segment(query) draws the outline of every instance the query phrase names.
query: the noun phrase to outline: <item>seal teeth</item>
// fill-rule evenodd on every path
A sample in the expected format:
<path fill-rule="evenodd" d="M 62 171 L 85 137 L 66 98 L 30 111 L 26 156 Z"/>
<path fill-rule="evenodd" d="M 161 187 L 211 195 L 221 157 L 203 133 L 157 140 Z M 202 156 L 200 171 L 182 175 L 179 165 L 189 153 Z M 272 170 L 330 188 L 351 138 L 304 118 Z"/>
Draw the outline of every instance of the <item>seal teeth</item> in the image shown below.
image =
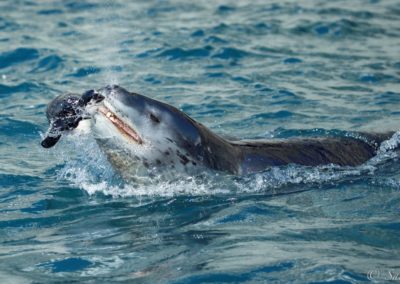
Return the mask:
<path fill-rule="evenodd" d="M 143 141 L 133 128 L 132 128 L 121 120 L 122 119 L 119 119 L 117 115 L 116 115 L 104 106 L 103 106 L 98 109 L 100 113 L 104 115 L 106 117 L 113 123 L 115 127 L 125 135 L 129 137 L 139 144 L 143 144 Z"/>

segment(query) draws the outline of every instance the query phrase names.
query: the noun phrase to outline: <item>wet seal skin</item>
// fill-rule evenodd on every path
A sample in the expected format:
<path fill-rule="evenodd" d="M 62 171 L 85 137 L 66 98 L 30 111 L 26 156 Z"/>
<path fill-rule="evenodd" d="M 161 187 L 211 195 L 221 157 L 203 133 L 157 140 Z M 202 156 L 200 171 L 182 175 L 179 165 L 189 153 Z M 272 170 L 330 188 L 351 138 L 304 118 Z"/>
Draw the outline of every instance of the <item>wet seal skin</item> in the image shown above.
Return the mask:
<path fill-rule="evenodd" d="M 46 148 L 54 146 L 60 138 L 63 131 L 74 130 L 82 119 L 92 118 L 92 130 L 96 135 L 96 139 L 112 164 L 122 172 L 128 172 L 138 161 L 147 168 L 167 168 L 191 170 L 200 166 L 239 175 L 259 172 L 271 167 L 292 164 L 315 166 L 333 164 L 341 166 L 357 166 L 363 164 L 374 156 L 382 142 L 392 137 L 394 132 L 380 133 L 355 133 L 355 137 L 346 136 L 304 137 L 281 139 L 232 141 L 223 138 L 175 107 L 139 94 L 128 91 L 116 85 L 112 85 L 96 90 L 87 91 L 81 96 L 69 94 L 55 98 L 49 105 L 47 114 L 50 124 L 46 137 L 42 142 L 42 146 Z M 96 110 L 89 115 L 90 108 Z"/>
<path fill-rule="evenodd" d="M 60 139 L 63 131 L 71 130 L 76 128 L 81 120 L 89 118 L 85 110 L 85 108 L 89 102 L 93 101 L 97 103 L 102 101 L 105 98 L 93 90 L 89 90 L 80 96 L 77 94 L 70 93 L 58 96 L 52 101 L 48 105 L 46 113 L 47 118 L 50 124 L 50 126 L 41 144 L 45 148 L 49 148 L 54 146 Z"/>

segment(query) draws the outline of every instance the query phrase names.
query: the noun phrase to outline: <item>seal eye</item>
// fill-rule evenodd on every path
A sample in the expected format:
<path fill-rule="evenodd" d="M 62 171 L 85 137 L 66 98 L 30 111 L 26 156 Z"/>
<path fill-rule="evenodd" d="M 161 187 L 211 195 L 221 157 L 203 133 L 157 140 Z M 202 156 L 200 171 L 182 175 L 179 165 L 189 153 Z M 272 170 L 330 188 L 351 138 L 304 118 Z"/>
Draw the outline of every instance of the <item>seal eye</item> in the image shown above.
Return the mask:
<path fill-rule="evenodd" d="M 157 118 L 159 117 L 157 117 L 152 113 L 150 113 L 150 118 L 153 122 L 158 123 L 160 123 L 160 120 Z"/>

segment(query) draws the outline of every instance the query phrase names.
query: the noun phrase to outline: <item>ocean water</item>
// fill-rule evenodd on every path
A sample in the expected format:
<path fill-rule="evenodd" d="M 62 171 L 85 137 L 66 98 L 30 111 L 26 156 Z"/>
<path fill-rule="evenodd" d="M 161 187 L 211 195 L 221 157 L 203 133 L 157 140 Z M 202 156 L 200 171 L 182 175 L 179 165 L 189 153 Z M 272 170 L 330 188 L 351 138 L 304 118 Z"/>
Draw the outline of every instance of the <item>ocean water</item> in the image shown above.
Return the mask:
<path fill-rule="evenodd" d="M 170 180 L 155 178 L 145 182 L 132 184 L 121 182 L 90 135 L 64 137 L 54 148 L 47 150 L 40 147 L 41 137 L 48 127 L 45 115 L 46 105 L 55 96 L 68 91 L 81 92 L 113 83 L 176 106 L 221 135 L 250 139 L 278 137 L 343 135 L 358 131 L 397 131 L 400 127 L 400 11 L 398 0 L 314 1 L 186 1 L 174 0 L 128 1 L 72 0 L 58 1 L 2 0 L 0 7 L 0 283 L 61 283 L 65 282 L 114 283 L 150 283 L 305 282 L 352 283 L 390 280 L 400 274 L 400 166 L 395 148 L 400 140 L 398 133 L 380 149 L 377 157 L 357 168 L 288 166 L 268 169 L 262 173 L 241 177 L 215 172 L 207 172 L 200 176 L 184 176 Z"/>

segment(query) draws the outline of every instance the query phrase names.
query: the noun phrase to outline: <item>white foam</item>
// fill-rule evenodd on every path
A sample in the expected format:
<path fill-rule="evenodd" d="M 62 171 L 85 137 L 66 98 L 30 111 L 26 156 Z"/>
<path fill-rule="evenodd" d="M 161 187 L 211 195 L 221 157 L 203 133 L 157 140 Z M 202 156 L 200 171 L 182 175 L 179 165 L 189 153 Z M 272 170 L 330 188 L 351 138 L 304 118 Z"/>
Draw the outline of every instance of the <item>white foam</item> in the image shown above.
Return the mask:
<path fill-rule="evenodd" d="M 90 135 L 81 135 L 78 140 L 73 137 L 68 141 L 74 150 L 80 152 L 77 158 L 68 158 L 64 168 L 59 173 L 60 178 L 69 180 L 73 184 L 81 188 L 91 195 L 100 193 L 114 197 L 130 197 L 159 196 L 168 197 L 185 195 L 190 196 L 219 195 L 241 193 L 275 193 L 288 185 L 322 184 L 339 182 L 348 178 L 352 179 L 362 176 L 372 176 L 381 164 L 385 163 L 398 156 L 395 150 L 400 143 L 400 136 L 397 132 L 392 138 L 382 143 L 376 156 L 361 166 L 355 167 L 342 167 L 334 165 L 329 165 L 314 167 L 309 167 L 294 165 L 290 165 L 283 167 L 273 167 L 263 172 L 242 177 L 238 177 L 213 171 L 205 171 L 197 176 L 191 176 L 178 171 L 145 176 L 137 176 L 134 180 L 127 182 L 118 181 L 112 168 L 94 140 Z M 391 180 L 389 184 L 400 184 L 397 180 Z"/>
<path fill-rule="evenodd" d="M 389 139 L 385 141 L 382 142 L 378 150 L 378 155 L 386 153 L 390 151 L 392 151 L 399 147 L 400 139 L 400 131 L 397 131 L 397 132 L 393 134 L 393 136 Z"/>
<path fill-rule="evenodd" d="M 188 178 L 173 182 L 165 181 L 160 181 L 149 184 L 125 184 L 121 186 L 115 185 L 110 185 L 106 182 L 102 182 L 97 184 L 86 183 L 82 183 L 82 188 L 87 191 L 91 195 L 96 193 L 100 193 L 115 197 L 127 197 L 134 196 L 138 197 L 149 196 L 149 197 L 154 196 L 170 197 L 182 195 L 193 196 L 200 196 L 218 194 L 226 194 L 230 192 L 228 189 L 213 189 L 211 183 L 197 180 L 193 177 L 186 177 Z"/>

